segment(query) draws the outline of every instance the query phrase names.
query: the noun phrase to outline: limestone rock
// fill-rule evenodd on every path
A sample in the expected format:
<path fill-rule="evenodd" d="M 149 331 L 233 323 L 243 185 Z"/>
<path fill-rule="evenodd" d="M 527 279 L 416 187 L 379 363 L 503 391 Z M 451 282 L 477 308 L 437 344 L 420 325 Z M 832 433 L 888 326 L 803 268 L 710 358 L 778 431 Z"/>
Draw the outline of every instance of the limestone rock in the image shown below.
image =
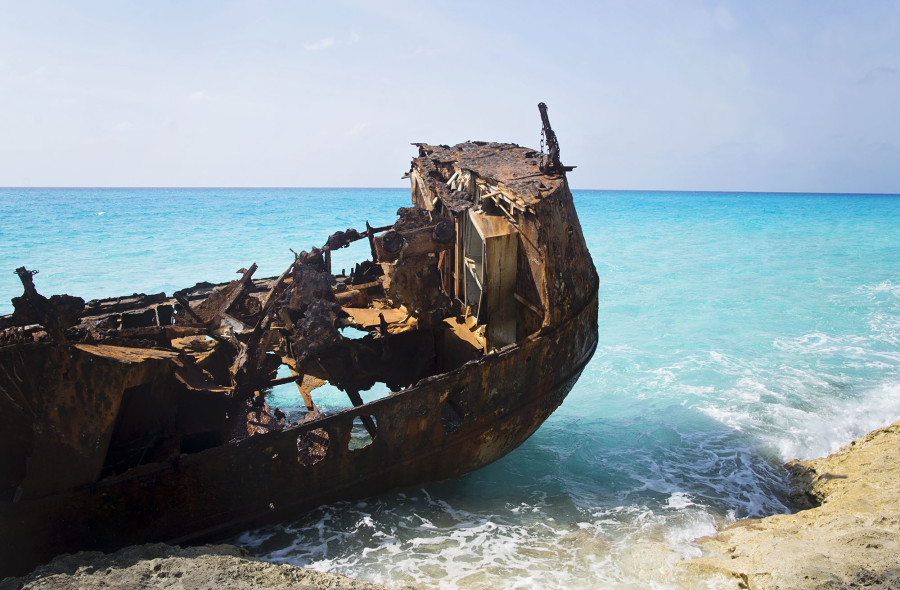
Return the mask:
<path fill-rule="evenodd" d="M 865 435 L 826 458 L 804 461 L 793 461 L 788 466 L 794 478 L 794 498 L 810 508 L 794 513 L 738 522 L 722 531 L 717 537 L 701 540 L 707 556 L 683 563 L 691 582 L 684 585 L 698 587 L 699 580 L 718 576 L 720 580 L 731 582 L 724 587 L 758 589 L 791 589 L 900 588 L 900 422 Z"/>
<path fill-rule="evenodd" d="M 252 590 L 263 589 L 304 590 L 382 590 L 382 586 L 356 580 L 341 575 L 321 572 L 288 565 L 276 565 L 253 558 L 245 550 L 229 545 L 211 545 L 183 548 L 160 544 L 128 547 L 109 555 L 98 552 L 81 552 L 57 557 L 50 564 L 40 567 L 26 577 L 0 580 L 0 590 L 72 590 L 162 588 L 184 590 Z"/>

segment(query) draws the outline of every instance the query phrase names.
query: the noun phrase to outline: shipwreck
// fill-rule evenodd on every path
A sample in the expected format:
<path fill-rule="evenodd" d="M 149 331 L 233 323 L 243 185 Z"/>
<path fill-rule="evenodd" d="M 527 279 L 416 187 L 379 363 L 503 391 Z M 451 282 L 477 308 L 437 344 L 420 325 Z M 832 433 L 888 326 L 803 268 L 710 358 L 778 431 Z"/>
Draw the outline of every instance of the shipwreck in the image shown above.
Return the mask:
<path fill-rule="evenodd" d="M 87 302 L 69 295 L 43 297 L 34 286 L 34 271 L 18 268 L 25 293 L 13 299 L 14 313 L 0 318 L 0 576 L 21 574 L 60 553 L 86 549 L 109 551 L 129 544 L 160 541 L 180 544 L 205 541 L 324 504 L 464 474 L 496 460 L 522 444 L 562 402 L 596 349 L 598 278 L 583 237 L 554 134 L 542 103 L 543 137 L 540 152 L 509 144 L 470 141 L 453 147 L 419 144 L 409 172 L 412 200 L 391 227 L 349 229 L 332 234 L 322 246 L 298 253 L 279 277 L 255 278 L 256 264 L 240 270 L 241 278 L 220 286 L 201 283 L 173 294 L 135 295 Z M 331 270 L 331 253 L 357 240 L 367 240 L 372 257 L 346 273 Z M 274 385 L 295 382 L 302 418 L 292 421 L 265 400 Z M 328 416 L 315 405 L 316 387 L 327 382 L 347 393 L 349 407 Z M 391 392 L 365 404 L 360 393 L 384 383 Z M 342 330 L 349 326 L 364 333 L 350 338 Z"/>

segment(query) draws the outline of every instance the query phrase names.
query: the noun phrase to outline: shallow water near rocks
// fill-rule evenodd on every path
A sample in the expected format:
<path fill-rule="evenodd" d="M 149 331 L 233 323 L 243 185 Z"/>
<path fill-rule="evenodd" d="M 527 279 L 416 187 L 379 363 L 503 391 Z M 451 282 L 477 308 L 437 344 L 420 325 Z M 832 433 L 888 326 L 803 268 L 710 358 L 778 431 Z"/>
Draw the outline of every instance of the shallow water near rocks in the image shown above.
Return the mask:
<path fill-rule="evenodd" d="M 247 532 L 232 540 L 266 559 L 327 570 L 377 582 L 411 583 L 432 588 L 520 588 L 667 587 L 673 562 L 700 553 L 693 541 L 743 517 L 787 512 L 784 461 L 824 455 L 866 432 L 900 418 L 900 196 L 574 191 L 581 223 L 600 278 L 599 347 L 566 401 L 524 445 L 500 461 L 466 477 L 316 509 L 299 520 Z M 22 292 L 13 270 L 20 265 L 40 269 L 35 284 L 44 295 L 67 292 L 87 299 L 140 292 L 170 292 L 202 280 L 226 281 L 254 261 L 260 277 L 279 274 L 300 250 L 319 245 L 335 230 L 388 224 L 409 200 L 406 189 L 0 189 L 0 313 L 11 312 L 10 298 Z M 289 413 L 302 403 L 293 386 L 276 389 L 270 401 Z M 339 251 L 333 266 L 347 268 L 367 253 L 365 248 Z M 325 407 L 346 405 L 339 392 L 313 392 Z"/>

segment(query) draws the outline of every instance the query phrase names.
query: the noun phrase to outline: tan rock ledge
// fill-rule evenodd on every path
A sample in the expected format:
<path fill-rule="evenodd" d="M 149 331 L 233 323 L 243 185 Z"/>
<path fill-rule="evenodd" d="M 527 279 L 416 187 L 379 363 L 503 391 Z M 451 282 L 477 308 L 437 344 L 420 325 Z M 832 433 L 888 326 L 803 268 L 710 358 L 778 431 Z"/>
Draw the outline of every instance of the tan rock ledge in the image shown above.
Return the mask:
<path fill-rule="evenodd" d="M 276 565 L 253 558 L 245 550 L 229 545 L 212 545 L 184 548 L 162 544 L 150 544 L 129 547 L 109 555 L 96 552 L 84 552 L 56 557 L 50 564 L 38 568 L 26 577 L 0 580 L 0 590 L 26 589 L 31 590 L 136 589 L 148 588 L 238 590 L 276 589 L 285 590 L 385 590 L 382 586 L 356 580 L 341 575 L 321 572 L 288 565 Z"/>
<path fill-rule="evenodd" d="M 686 587 L 774 589 L 900 588 L 900 421 L 890 426 L 872 432 L 825 458 L 788 463 L 795 489 L 793 499 L 810 508 L 792 514 L 740 521 L 726 528 L 717 537 L 700 540 L 706 556 L 681 563 Z"/>

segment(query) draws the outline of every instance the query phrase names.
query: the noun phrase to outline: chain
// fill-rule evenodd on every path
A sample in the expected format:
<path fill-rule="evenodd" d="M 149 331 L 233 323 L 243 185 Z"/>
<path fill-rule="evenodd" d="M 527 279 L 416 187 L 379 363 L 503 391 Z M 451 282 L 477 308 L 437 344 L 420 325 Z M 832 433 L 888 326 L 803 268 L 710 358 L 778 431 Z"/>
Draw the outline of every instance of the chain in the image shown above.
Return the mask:
<path fill-rule="evenodd" d="M 540 151 L 541 155 L 540 158 L 539 167 L 542 171 L 544 169 L 546 164 L 545 145 L 545 134 L 543 129 L 541 133 L 540 144 Z"/>

